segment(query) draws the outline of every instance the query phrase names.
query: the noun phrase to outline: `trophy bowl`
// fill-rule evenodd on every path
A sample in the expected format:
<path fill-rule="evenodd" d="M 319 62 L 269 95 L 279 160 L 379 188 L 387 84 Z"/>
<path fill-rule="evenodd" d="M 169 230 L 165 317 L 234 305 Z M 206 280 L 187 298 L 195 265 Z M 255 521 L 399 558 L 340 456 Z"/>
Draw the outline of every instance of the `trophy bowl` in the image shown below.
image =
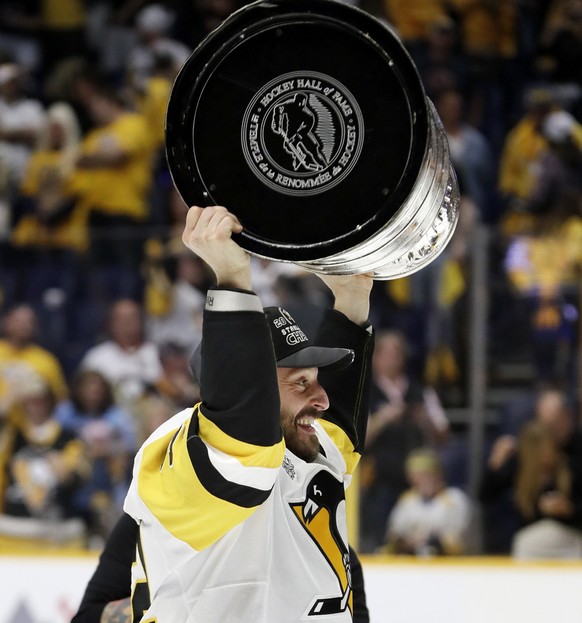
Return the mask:
<path fill-rule="evenodd" d="M 179 72 L 172 89 L 166 117 L 166 149 L 168 164 L 176 188 L 188 205 L 224 205 L 238 217 L 245 228 L 236 241 L 250 253 L 268 259 L 294 263 L 310 271 L 331 274 L 370 273 L 380 281 L 405 276 L 423 268 L 442 252 L 454 232 L 459 210 L 458 184 L 450 160 L 447 140 L 438 115 L 426 95 L 412 59 L 390 27 L 364 11 L 336 0 L 278 0 L 253 2 L 234 13 L 200 43 Z"/>

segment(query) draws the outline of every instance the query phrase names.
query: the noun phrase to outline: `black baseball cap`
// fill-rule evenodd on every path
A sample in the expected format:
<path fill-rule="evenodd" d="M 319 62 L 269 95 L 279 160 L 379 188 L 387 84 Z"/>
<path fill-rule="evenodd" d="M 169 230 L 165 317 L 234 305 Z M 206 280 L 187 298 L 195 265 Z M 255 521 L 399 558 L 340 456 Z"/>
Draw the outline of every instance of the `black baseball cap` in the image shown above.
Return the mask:
<path fill-rule="evenodd" d="M 329 371 L 344 369 L 352 363 L 354 358 L 354 353 L 352 349 L 311 346 L 307 337 L 288 311 L 281 307 L 268 307 L 263 309 L 270 329 L 275 351 L 277 367 L 302 368 L 308 368 L 312 367 L 323 368 Z"/>
<path fill-rule="evenodd" d="M 309 340 L 288 311 L 281 307 L 265 307 L 264 311 L 270 330 L 274 347 L 277 367 L 302 368 L 323 368 L 327 371 L 337 371 L 348 367 L 354 360 L 354 350 L 344 348 L 311 346 Z M 200 380 L 201 360 L 201 344 L 195 350 L 191 359 L 191 367 L 196 379 Z"/>

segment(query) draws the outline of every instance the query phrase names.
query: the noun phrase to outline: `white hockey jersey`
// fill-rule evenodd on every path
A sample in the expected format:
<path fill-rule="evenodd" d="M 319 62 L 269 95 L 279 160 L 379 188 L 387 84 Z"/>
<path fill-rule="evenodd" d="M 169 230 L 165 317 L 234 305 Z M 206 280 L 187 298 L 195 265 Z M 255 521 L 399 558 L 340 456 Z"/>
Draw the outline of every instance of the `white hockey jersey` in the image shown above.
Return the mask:
<path fill-rule="evenodd" d="M 241 623 L 317 621 L 351 622 L 352 602 L 344 493 L 345 460 L 321 425 L 315 424 L 324 452 L 315 463 L 307 463 L 286 450 L 269 496 L 258 508 L 228 508 L 228 502 L 210 498 L 210 493 L 199 491 L 194 479 L 190 495 L 203 497 L 181 512 L 175 504 L 167 510 L 169 500 L 180 494 L 175 485 L 166 483 L 189 462 L 183 432 L 187 430 L 192 409 L 177 415 L 160 430 L 140 452 L 136 462 L 137 477 L 133 482 L 124 509 L 140 521 L 140 563 L 134 567 L 134 583 L 147 581 L 147 598 L 151 603 L 142 620 L 169 623 Z M 269 479 L 268 468 L 249 467 L 214 449 L 211 460 L 216 469 L 232 482 L 266 486 Z M 170 448 L 161 468 L 155 461 L 158 448 L 164 445 Z"/>

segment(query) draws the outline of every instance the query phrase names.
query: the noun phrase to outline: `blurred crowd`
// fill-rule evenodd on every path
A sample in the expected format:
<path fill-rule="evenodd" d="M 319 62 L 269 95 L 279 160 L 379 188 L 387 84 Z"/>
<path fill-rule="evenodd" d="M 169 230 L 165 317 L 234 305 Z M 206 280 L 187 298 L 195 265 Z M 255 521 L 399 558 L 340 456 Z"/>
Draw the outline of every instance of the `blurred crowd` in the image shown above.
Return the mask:
<path fill-rule="evenodd" d="M 407 48 L 444 126 L 461 191 L 459 226 L 445 252 L 427 268 L 412 276 L 373 285 L 371 320 L 378 331 L 369 430 L 360 471 L 360 551 L 424 556 L 481 553 L 511 554 L 517 557 L 582 557 L 582 452 L 579 381 L 580 266 L 582 258 L 582 0 L 362 0 L 353 3 L 392 27 Z M 240 0 L 3 0 L 0 15 L 0 546 L 100 548 L 121 511 L 136 448 L 159 424 L 198 399 L 198 385 L 189 368 L 189 356 L 199 340 L 202 308 L 214 275 L 180 241 L 187 207 L 173 186 L 164 154 L 164 114 L 175 75 L 198 43 L 244 2 Z M 467 405 L 470 291 L 475 237 L 487 230 L 488 354 L 498 360 L 523 360 L 534 370 L 526 392 L 504 405 L 488 435 L 478 494 L 468 492 L 466 430 L 455 429 L 447 410 Z M 264 305 L 283 304 L 310 333 L 317 328 L 317 307 L 331 303 L 318 278 L 294 266 L 253 258 L 254 283 Z"/>

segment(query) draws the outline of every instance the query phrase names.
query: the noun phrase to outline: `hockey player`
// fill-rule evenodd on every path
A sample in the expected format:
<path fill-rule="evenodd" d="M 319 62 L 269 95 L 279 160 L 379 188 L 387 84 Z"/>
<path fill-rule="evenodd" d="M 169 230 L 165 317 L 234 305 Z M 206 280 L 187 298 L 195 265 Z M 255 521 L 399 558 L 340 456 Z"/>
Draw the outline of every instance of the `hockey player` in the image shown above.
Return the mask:
<path fill-rule="evenodd" d="M 344 492 L 357 464 L 368 412 L 367 403 L 373 335 L 368 319 L 371 276 L 322 276 L 334 296 L 334 310 L 327 310 L 315 347 L 283 308 L 264 309 L 252 289 L 249 256 L 231 237 L 243 229 L 237 218 L 223 207 L 190 208 L 183 236 L 184 243 L 213 269 L 218 285 L 208 291 L 197 371 L 201 386 L 201 403 L 174 416 L 149 437 L 138 453 L 124 510 L 139 524 L 137 561 L 133 568 L 133 620 L 169 623 L 295 623 L 301 620 L 345 622 L 353 620 L 353 599 Z"/>

